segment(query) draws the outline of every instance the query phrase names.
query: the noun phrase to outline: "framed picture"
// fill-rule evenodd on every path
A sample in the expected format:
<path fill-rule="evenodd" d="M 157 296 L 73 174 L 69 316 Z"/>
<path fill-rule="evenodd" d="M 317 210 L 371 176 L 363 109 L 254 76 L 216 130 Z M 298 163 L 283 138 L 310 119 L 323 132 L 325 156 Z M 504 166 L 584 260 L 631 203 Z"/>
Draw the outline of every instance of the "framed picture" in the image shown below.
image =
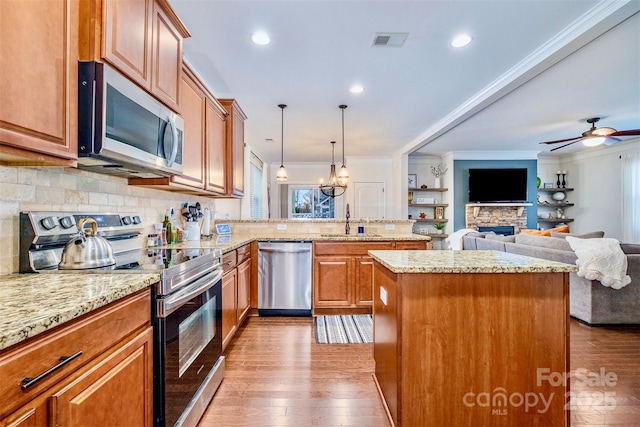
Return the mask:
<path fill-rule="evenodd" d="M 416 188 L 417 184 L 417 174 L 408 174 L 408 187 L 411 188 Z"/>
<path fill-rule="evenodd" d="M 555 188 L 554 184 L 553 183 L 549 183 L 545 182 L 543 188 L 547 189 L 550 188 Z"/>

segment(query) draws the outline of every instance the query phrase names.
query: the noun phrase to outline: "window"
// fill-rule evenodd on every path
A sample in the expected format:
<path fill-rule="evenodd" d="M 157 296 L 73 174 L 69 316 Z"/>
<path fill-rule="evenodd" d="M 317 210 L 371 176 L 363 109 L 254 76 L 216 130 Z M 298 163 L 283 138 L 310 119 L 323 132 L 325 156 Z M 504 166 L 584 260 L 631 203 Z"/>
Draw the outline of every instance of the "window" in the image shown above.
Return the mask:
<path fill-rule="evenodd" d="M 249 180 L 250 180 L 249 187 L 250 215 L 251 219 L 262 219 L 263 205 L 263 163 L 252 151 L 250 161 L 250 173 Z"/>
<path fill-rule="evenodd" d="M 634 153 L 621 156 L 622 162 L 622 170 L 623 176 L 622 180 L 623 192 L 623 197 L 622 201 L 623 205 L 622 213 L 623 241 L 627 243 L 640 243 L 640 153 Z"/>
<path fill-rule="evenodd" d="M 326 196 L 317 188 L 306 186 L 289 186 L 288 202 L 289 218 L 335 218 L 335 201 L 333 198 Z"/>

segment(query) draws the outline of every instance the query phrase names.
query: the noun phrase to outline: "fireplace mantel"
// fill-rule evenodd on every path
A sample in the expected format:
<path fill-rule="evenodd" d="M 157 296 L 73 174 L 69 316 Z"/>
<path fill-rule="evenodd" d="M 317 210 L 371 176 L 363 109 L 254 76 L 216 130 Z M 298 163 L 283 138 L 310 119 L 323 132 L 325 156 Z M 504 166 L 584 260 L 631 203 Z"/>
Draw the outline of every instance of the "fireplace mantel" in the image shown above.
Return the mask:
<path fill-rule="evenodd" d="M 532 206 L 534 205 L 531 203 L 475 203 L 471 204 L 467 204 L 466 207 L 473 207 L 473 216 L 477 217 L 479 213 L 481 207 L 515 207 L 517 210 L 517 216 L 521 217 L 525 207 Z"/>

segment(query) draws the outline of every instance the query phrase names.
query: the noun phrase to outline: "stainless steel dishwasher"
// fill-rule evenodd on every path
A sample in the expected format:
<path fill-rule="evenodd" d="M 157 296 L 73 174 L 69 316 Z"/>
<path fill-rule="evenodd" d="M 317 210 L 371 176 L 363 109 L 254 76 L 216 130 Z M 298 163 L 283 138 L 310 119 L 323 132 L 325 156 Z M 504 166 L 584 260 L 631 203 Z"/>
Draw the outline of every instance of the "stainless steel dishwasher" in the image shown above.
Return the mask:
<path fill-rule="evenodd" d="M 310 242 L 290 241 L 266 241 L 258 243 L 258 308 L 260 316 L 311 316 L 312 290 L 312 247 Z"/>

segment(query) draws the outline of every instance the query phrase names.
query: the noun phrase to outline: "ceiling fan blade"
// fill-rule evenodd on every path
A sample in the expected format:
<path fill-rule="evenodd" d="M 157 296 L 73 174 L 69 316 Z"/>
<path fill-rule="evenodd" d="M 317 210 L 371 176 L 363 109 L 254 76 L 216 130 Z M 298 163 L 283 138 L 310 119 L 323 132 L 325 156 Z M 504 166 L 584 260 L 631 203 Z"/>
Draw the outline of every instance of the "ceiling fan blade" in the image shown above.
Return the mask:
<path fill-rule="evenodd" d="M 563 146 L 556 147 L 550 150 L 550 151 L 554 151 L 568 146 L 573 144 L 580 141 L 579 140 L 579 139 L 576 140 L 567 144 L 561 145 Z"/>
<path fill-rule="evenodd" d="M 632 130 L 627 130 L 617 131 L 608 135 L 609 136 L 640 136 L 640 129 L 634 129 Z"/>
<path fill-rule="evenodd" d="M 565 142 L 575 140 L 582 138 L 582 136 L 578 136 L 578 137 L 564 139 L 558 140 L 549 141 L 543 142 L 538 143 L 540 144 L 553 144 Z"/>

